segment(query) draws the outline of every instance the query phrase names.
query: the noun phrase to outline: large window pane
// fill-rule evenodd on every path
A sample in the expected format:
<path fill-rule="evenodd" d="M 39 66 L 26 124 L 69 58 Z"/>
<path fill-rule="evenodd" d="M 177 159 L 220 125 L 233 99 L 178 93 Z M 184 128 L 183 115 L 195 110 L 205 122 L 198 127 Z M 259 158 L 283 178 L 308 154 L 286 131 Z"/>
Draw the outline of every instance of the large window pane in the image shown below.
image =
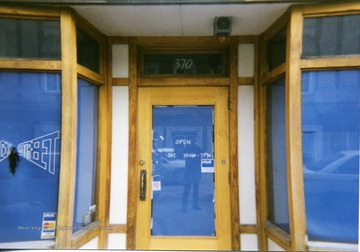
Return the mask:
<path fill-rule="evenodd" d="M 0 205 L 0 242 L 11 242 L 50 239 L 55 238 L 55 224 L 57 208 L 60 161 L 61 97 L 60 74 L 0 72 Z M 14 147 L 19 156 L 9 153 Z"/>
<path fill-rule="evenodd" d="M 99 73 L 100 69 L 100 44 L 95 40 L 91 37 L 79 29 L 77 29 L 77 62 L 83 66 L 95 72 Z"/>
<path fill-rule="evenodd" d="M 85 226 L 94 220 L 94 212 L 96 208 L 95 203 L 95 180 L 97 160 L 98 112 L 98 86 L 92 84 L 86 81 L 79 79 L 78 84 L 78 129 L 77 133 L 78 137 L 77 142 L 77 157 L 76 180 L 75 199 L 74 222 L 74 232 L 81 230 L 82 227 Z"/>
<path fill-rule="evenodd" d="M 359 182 L 359 175 L 360 109 L 360 70 L 345 70 L 338 71 L 303 72 L 302 112 L 302 133 L 304 172 L 306 213 L 308 234 L 310 240 L 331 241 L 337 242 L 358 243 Z"/>
<path fill-rule="evenodd" d="M 215 221 L 216 217 L 214 203 L 216 199 L 214 192 L 215 171 L 214 162 L 214 123 L 213 118 L 214 106 L 154 106 L 153 111 L 153 133 L 152 176 L 153 183 L 152 190 L 152 226 L 151 235 L 156 236 L 216 236 Z"/>
<path fill-rule="evenodd" d="M 269 220 L 288 233 L 290 232 L 289 224 L 287 178 L 286 153 L 286 142 L 285 119 L 285 79 L 281 78 L 267 87 L 267 123 L 268 171 L 268 182 L 269 204 Z"/>
<path fill-rule="evenodd" d="M 346 16 L 336 16 L 328 17 L 306 18 L 304 19 L 303 38 L 303 57 L 331 56 L 338 55 L 360 54 L 360 45 L 359 41 L 360 37 L 360 15 L 350 15 Z"/>
<path fill-rule="evenodd" d="M 19 58 L 30 58 L 53 59 L 60 59 L 61 55 L 60 44 L 60 21 L 40 20 L 5 18 L 0 18 L 0 57 Z"/>
<path fill-rule="evenodd" d="M 276 35 L 267 43 L 267 63 L 268 71 L 272 71 L 273 70 L 280 65 L 286 62 L 286 45 L 287 33 L 287 29 L 284 29 Z"/>
<path fill-rule="evenodd" d="M 206 53 L 200 52 L 196 53 L 143 53 L 143 74 L 148 75 L 185 75 L 227 75 L 228 69 L 225 50 L 224 52 Z"/>

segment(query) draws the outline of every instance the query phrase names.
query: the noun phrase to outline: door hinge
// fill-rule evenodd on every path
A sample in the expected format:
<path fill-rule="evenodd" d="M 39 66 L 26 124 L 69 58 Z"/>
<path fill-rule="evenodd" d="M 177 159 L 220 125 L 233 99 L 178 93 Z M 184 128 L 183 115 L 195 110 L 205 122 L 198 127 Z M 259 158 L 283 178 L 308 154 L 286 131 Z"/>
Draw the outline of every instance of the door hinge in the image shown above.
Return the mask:
<path fill-rule="evenodd" d="M 231 174 L 232 173 L 228 172 L 228 180 L 229 186 L 231 183 Z"/>

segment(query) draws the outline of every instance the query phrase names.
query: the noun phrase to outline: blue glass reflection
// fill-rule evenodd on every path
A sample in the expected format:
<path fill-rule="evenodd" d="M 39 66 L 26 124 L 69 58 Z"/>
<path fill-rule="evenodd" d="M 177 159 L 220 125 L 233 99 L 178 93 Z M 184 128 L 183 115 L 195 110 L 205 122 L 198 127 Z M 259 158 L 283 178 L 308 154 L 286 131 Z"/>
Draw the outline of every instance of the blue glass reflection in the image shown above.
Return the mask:
<path fill-rule="evenodd" d="M 153 181 L 152 190 L 153 197 L 152 202 L 152 235 L 157 236 L 215 236 L 214 183 L 213 125 L 213 106 L 170 106 L 166 107 L 153 107 L 153 154 L 152 177 Z"/>
<path fill-rule="evenodd" d="M 98 104 L 98 96 L 99 90 L 98 86 L 92 84 L 84 80 L 78 79 L 78 106 L 77 155 L 75 201 L 73 227 L 73 232 L 79 231 L 93 220 L 94 210 L 90 207 L 95 204 L 94 194 L 95 186 L 95 179 L 97 155 Z"/>
<path fill-rule="evenodd" d="M 358 243 L 359 182 L 360 102 L 360 70 L 347 70 L 345 71 L 333 71 L 307 72 L 303 73 L 302 102 L 302 133 L 304 172 L 306 212 L 308 234 L 310 240 Z"/>
<path fill-rule="evenodd" d="M 54 239 L 55 223 L 58 197 L 58 189 L 60 162 L 60 139 L 61 117 L 61 87 L 60 74 L 0 72 L 0 119 L 0 214 L 1 218 L 0 227 L 0 242 L 10 242 L 49 239 Z M 19 158 L 13 171 L 9 170 L 9 161 L 8 157 L 10 150 L 14 147 L 16 148 Z M 47 231 L 43 227 L 48 227 Z"/>
<path fill-rule="evenodd" d="M 290 233 L 288 206 L 287 176 L 286 153 L 285 106 L 285 99 L 286 95 L 285 78 L 282 78 L 267 86 L 267 123 L 268 167 L 269 215 L 269 220 L 285 231 Z"/>

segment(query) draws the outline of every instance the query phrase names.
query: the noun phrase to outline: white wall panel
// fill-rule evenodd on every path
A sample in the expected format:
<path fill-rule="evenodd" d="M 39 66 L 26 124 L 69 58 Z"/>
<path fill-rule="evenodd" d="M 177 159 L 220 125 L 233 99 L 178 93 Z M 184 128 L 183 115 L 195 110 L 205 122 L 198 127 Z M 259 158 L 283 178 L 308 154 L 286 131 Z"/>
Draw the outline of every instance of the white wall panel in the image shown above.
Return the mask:
<path fill-rule="evenodd" d="M 270 239 L 268 237 L 268 251 L 286 251 L 283 248 L 276 243 Z"/>
<path fill-rule="evenodd" d="M 126 234 L 109 234 L 108 241 L 108 249 L 118 249 L 125 250 L 126 248 Z"/>
<path fill-rule="evenodd" d="M 128 49 L 128 45 L 118 44 L 112 46 L 112 74 L 113 78 L 128 78 L 129 74 L 129 69 L 128 65 L 129 58 Z"/>
<path fill-rule="evenodd" d="M 239 44 L 238 49 L 238 76 L 241 77 L 253 77 L 254 75 L 254 56 L 255 58 L 254 44 Z"/>
<path fill-rule="evenodd" d="M 241 249 L 243 251 L 257 251 L 258 249 L 258 244 L 257 235 L 255 234 L 242 234 L 240 235 Z"/>
<path fill-rule="evenodd" d="M 112 124 L 112 149 L 111 172 L 110 214 L 109 220 L 110 224 L 125 224 L 127 216 L 127 202 L 128 180 L 127 182 L 128 174 L 128 136 L 129 122 L 128 87 L 123 87 L 115 86 L 113 89 L 113 102 L 112 111 L 113 115 Z"/>
<path fill-rule="evenodd" d="M 239 208 L 240 212 L 240 224 L 249 224 L 256 225 L 256 207 L 255 188 L 254 143 L 254 86 L 239 86 L 238 89 L 238 156 L 239 178 L 239 200 L 240 204 Z"/>
<path fill-rule="evenodd" d="M 97 237 L 93 239 L 92 240 L 85 244 L 81 247 L 78 249 L 83 249 L 87 250 L 90 249 L 98 249 L 98 237 Z"/>

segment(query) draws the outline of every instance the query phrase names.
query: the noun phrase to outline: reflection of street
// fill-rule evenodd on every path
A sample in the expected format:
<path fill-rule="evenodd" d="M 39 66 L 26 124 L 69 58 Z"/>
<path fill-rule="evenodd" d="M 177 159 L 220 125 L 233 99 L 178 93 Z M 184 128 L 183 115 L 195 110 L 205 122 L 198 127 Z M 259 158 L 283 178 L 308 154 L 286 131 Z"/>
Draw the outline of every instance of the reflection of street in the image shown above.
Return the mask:
<path fill-rule="evenodd" d="M 349 151 L 342 151 L 326 157 L 326 158 L 315 163 L 306 164 L 304 168 L 304 183 L 306 203 L 306 211 L 308 235 L 312 240 L 325 241 L 329 239 L 339 242 L 351 242 L 356 243 L 358 242 L 359 182 L 359 150 L 353 150 Z"/>
<path fill-rule="evenodd" d="M 213 174 L 202 174 L 199 187 L 199 202 L 200 210 L 194 210 L 190 208 L 187 212 L 181 212 L 182 204 L 182 199 L 184 187 L 183 185 L 162 185 L 161 190 L 153 192 L 153 205 L 152 214 L 153 218 L 152 235 L 187 236 L 215 236 L 214 201 L 213 192 L 214 192 L 213 181 Z M 191 201 L 192 194 L 191 192 L 189 201 Z"/>

